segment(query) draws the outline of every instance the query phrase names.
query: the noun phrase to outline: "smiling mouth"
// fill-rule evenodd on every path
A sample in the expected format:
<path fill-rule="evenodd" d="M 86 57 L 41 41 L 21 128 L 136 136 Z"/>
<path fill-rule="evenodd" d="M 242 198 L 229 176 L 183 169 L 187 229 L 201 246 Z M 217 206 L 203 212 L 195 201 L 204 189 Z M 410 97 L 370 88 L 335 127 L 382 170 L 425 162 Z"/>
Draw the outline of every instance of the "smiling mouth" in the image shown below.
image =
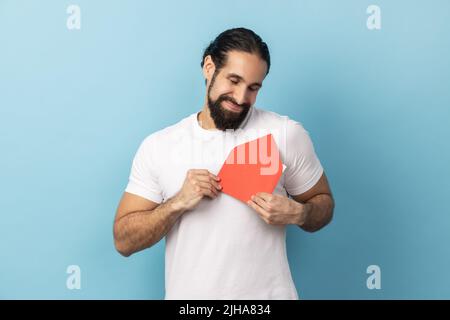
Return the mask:
<path fill-rule="evenodd" d="M 223 103 L 225 108 L 229 110 L 234 112 L 238 112 L 242 111 L 243 107 L 240 106 L 235 104 L 230 101 L 224 101 Z"/>

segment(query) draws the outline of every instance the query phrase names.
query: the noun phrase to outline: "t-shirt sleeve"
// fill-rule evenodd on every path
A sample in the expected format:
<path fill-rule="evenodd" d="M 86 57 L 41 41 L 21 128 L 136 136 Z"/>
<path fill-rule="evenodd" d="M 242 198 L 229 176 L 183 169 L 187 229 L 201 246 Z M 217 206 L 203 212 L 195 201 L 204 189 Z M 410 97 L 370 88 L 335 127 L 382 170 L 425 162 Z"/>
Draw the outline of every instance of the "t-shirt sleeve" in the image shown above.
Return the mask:
<path fill-rule="evenodd" d="M 285 187 L 286 191 L 291 195 L 299 195 L 311 189 L 319 180 L 323 173 L 323 168 L 315 152 L 314 147 L 307 130 L 305 130 L 301 124 L 290 119 L 287 126 L 286 154 Z"/>
<path fill-rule="evenodd" d="M 157 168 L 152 158 L 155 156 L 155 148 L 151 136 L 149 136 L 140 145 L 135 155 L 133 160 L 128 184 L 125 191 L 142 197 L 157 203 L 161 203 L 163 199 L 161 187 L 158 182 Z"/>

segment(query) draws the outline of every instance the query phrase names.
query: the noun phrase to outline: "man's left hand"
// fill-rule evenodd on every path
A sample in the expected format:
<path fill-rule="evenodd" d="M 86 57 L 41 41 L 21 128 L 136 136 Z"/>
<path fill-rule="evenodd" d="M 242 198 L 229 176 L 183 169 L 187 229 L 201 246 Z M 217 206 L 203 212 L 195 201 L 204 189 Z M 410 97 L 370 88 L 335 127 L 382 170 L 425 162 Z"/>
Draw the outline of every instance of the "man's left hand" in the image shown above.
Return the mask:
<path fill-rule="evenodd" d="M 265 193 L 266 192 L 261 192 L 251 197 L 247 204 L 256 211 L 267 224 L 279 225 L 294 224 L 302 226 L 306 220 L 307 210 L 307 206 L 294 200 L 282 195 Z"/>

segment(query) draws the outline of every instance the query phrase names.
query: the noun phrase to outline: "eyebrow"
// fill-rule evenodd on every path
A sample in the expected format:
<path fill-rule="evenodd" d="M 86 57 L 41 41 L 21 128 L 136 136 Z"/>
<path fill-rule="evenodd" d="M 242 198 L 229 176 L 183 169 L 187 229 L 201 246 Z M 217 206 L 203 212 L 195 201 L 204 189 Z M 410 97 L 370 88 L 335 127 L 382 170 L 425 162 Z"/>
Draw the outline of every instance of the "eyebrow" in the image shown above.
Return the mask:
<path fill-rule="evenodd" d="M 228 78 L 236 78 L 240 80 L 245 82 L 245 79 L 241 76 L 237 74 L 233 73 L 229 73 L 227 77 Z M 256 83 L 253 83 L 249 85 L 250 87 L 256 85 L 261 88 L 262 86 L 262 84 L 258 82 L 254 82 Z"/>

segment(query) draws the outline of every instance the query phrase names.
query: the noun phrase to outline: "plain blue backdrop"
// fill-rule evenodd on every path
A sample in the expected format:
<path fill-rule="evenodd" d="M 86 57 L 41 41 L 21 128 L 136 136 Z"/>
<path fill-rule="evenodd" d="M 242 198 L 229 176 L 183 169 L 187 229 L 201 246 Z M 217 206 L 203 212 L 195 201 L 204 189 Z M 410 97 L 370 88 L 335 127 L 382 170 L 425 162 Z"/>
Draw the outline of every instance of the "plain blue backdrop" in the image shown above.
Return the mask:
<path fill-rule="evenodd" d="M 448 201 L 450 194 L 450 1 L 273 0 L 225 1 L 34 1 L 0 0 L 0 213 L 0 298 L 49 299 L 162 299 L 164 295 L 164 242 L 128 258 L 121 257 L 113 247 L 112 224 L 117 205 L 126 185 L 133 157 L 141 141 L 152 132 L 163 128 L 200 109 L 203 103 L 204 87 L 200 65 L 202 51 L 217 34 L 231 27 L 244 26 L 252 29 L 268 43 L 272 57 L 272 67 L 255 105 L 296 119 L 308 130 L 329 179 L 336 203 L 334 221 L 327 227 L 313 235 L 293 226 L 288 227 L 288 254 L 294 279 L 300 295 L 303 299 L 369 299 L 450 298 L 450 213 Z M 81 30 L 68 30 L 66 9 L 71 3 L 81 7 Z M 368 30 L 366 8 L 372 4 L 381 7 L 381 30 Z M 66 267 L 77 264 L 81 269 L 81 290 L 68 290 Z M 366 267 L 377 264 L 381 269 L 381 290 L 368 290 Z"/>

